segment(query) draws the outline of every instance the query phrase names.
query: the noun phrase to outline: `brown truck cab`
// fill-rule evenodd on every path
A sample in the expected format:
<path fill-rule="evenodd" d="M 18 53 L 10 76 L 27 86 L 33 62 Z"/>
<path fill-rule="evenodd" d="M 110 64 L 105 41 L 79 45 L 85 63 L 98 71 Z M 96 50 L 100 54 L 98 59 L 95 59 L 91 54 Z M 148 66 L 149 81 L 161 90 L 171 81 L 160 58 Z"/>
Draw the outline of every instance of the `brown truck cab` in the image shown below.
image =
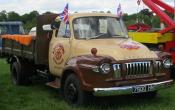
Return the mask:
<path fill-rule="evenodd" d="M 11 65 L 11 72 L 15 84 L 24 84 L 30 75 L 34 72 L 51 75 L 50 82 L 46 84 L 56 88 L 61 88 L 64 97 L 67 102 L 73 104 L 82 104 L 87 100 L 88 96 L 87 94 L 91 93 L 96 96 L 108 96 L 128 94 L 139 94 L 146 93 L 155 95 L 158 90 L 167 88 L 174 83 L 170 76 L 170 68 L 172 64 L 171 56 L 167 53 L 163 52 L 155 52 L 151 51 L 145 46 L 135 41 L 128 37 L 128 34 L 124 24 L 121 19 L 117 18 L 116 15 L 103 13 L 77 13 L 69 15 L 69 25 L 62 21 L 56 15 L 38 16 L 38 23 L 36 29 L 36 38 L 32 40 L 30 44 L 24 45 L 7 37 L 3 37 L 3 45 L 2 49 L 5 56 L 8 56 L 8 61 Z M 44 29 L 44 25 L 51 24 L 52 30 Z"/>

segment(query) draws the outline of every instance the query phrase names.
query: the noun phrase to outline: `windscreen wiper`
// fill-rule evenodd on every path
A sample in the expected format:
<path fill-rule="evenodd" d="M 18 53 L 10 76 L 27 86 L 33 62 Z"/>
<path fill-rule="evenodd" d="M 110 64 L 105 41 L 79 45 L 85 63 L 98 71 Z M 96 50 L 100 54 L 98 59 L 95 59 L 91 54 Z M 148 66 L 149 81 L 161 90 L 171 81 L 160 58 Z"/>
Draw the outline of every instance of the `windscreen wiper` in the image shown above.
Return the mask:
<path fill-rule="evenodd" d="M 93 37 L 87 38 L 90 39 L 95 39 L 100 37 L 106 34 L 107 33 L 102 33 Z"/>
<path fill-rule="evenodd" d="M 122 35 L 114 34 L 116 35 L 111 35 L 117 38 L 127 38 L 129 38 L 125 36 L 123 37 L 123 35 Z"/>

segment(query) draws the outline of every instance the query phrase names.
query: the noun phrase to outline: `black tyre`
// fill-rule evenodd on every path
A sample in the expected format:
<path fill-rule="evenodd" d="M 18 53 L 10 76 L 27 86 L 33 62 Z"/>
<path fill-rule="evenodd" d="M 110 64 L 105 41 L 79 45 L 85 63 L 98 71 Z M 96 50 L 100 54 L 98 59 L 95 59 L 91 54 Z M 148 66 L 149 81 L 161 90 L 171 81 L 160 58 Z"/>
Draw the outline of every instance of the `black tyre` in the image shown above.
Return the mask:
<path fill-rule="evenodd" d="M 75 106 L 79 106 L 82 105 L 87 104 L 88 100 L 87 99 L 88 95 L 87 97 L 88 94 L 82 90 L 82 88 L 80 86 L 80 82 L 78 78 L 73 74 L 72 74 L 68 76 L 65 82 L 63 94 L 66 101 L 67 102 L 71 105 Z"/>
<path fill-rule="evenodd" d="M 12 80 L 13 84 L 18 85 L 25 85 L 29 84 L 29 80 L 27 72 L 28 71 L 24 69 L 26 68 L 22 67 L 25 65 L 22 65 L 18 62 L 13 62 L 11 65 L 11 70 L 10 68 L 11 72 Z"/>
<path fill-rule="evenodd" d="M 174 73 L 175 69 L 175 67 L 174 64 L 171 68 L 171 72 L 170 72 L 172 80 L 173 79 L 175 79 L 175 71 Z"/>

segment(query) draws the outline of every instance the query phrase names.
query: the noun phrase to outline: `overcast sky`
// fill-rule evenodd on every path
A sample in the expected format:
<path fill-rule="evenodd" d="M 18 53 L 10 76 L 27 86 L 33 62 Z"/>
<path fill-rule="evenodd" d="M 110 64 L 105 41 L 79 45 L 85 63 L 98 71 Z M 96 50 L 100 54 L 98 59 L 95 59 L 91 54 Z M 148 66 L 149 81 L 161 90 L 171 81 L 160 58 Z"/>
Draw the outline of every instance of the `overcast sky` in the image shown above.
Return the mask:
<path fill-rule="evenodd" d="M 120 3 L 122 7 L 122 11 L 125 13 L 129 13 L 129 14 L 138 12 L 136 11 L 139 10 L 140 10 L 146 7 L 142 3 L 138 9 L 137 0 L 0 0 L 0 11 L 5 10 L 8 12 L 10 11 L 14 11 L 20 13 L 18 14 L 22 14 L 30 12 L 34 10 L 36 10 L 40 12 L 41 13 L 45 13 L 43 12 L 49 11 L 57 13 L 60 13 L 63 9 L 65 7 L 66 3 L 69 3 L 70 11 L 71 12 L 75 12 L 75 11 L 79 12 L 83 12 L 100 11 L 105 11 L 105 12 L 109 10 L 110 11 L 113 13 L 116 13 L 117 8 L 119 3 Z M 174 6 L 174 2 L 175 0 L 162 0 L 169 4 L 173 6 Z"/>

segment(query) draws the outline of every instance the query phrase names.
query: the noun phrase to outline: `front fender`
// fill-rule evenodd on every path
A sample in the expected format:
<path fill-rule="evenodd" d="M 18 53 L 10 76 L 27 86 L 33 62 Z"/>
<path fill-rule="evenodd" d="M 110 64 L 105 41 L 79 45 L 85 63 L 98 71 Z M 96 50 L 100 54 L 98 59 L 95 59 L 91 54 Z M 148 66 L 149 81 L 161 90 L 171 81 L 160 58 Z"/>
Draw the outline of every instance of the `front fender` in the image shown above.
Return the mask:
<path fill-rule="evenodd" d="M 105 80 L 111 78 L 113 76 L 112 72 L 106 75 L 92 71 L 92 68 L 101 64 L 101 63 L 108 62 L 110 63 L 112 60 L 112 59 L 108 57 L 99 56 L 87 55 L 83 55 L 85 56 L 80 56 L 71 58 L 66 64 L 65 67 L 62 78 L 63 77 L 64 79 L 65 74 L 70 74 L 66 72 L 68 71 L 72 71 L 72 73 L 77 74 L 75 75 L 79 78 L 81 85 L 82 89 L 88 91 L 93 91 L 93 88 L 100 87 L 111 87 L 112 85 L 111 83 L 105 82 Z"/>
<path fill-rule="evenodd" d="M 171 54 L 166 52 L 159 51 L 155 51 L 155 52 L 160 60 L 164 60 L 166 58 L 172 58 Z"/>
<path fill-rule="evenodd" d="M 163 60 L 167 58 L 171 58 L 172 60 L 172 55 L 170 53 L 159 51 L 154 52 L 156 53 L 159 58 L 159 60 L 163 61 Z M 166 72 L 170 73 L 170 77 L 173 79 L 175 79 L 175 73 L 174 75 L 175 66 L 174 65 L 169 69 L 165 69 Z"/>

